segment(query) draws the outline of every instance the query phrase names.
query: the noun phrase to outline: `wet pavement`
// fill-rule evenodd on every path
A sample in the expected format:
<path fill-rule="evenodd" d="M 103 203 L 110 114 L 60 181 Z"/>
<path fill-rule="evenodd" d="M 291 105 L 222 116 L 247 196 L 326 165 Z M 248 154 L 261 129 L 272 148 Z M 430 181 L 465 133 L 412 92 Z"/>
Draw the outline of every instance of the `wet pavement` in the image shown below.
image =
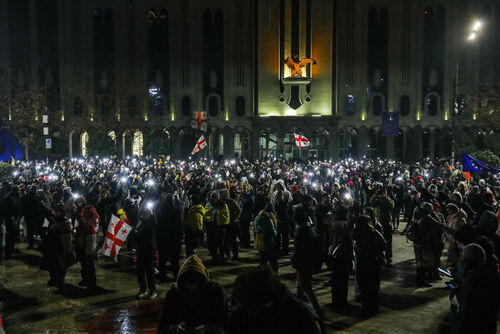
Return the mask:
<path fill-rule="evenodd" d="M 134 299 L 138 289 L 133 256 L 122 250 L 117 263 L 107 258 L 100 258 L 96 263 L 97 281 L 99 289 L 90 293 L 76 284 L 81 280 L 79 263 L 68 270 L 64 292 L 58 293 L 54 287 L 47 287 L 48 273 L 39 269 L 41 255 L 35 250 L 26 250 L 27 244 L 18 244 L 19 253 L 13 259 L 0 263 L 0 311 L 8 334 L 17 333 L 155 333 L 163 297 L 173 281 L 158 285 L 160 294 L 156 300 L 140 301 Z M 447 333 L 449 329 L 447 317 L 449 308 L 448 289 L 442 281 L 429 288 L 416 289 L 414 285 L 415 267 L 412 244 L 398 234 L 393 235 L 394 266 L 383 269 L 381 288 L 381 305 L 379 314 L 373 318 L 365 320 L 359 317 L 360 305 L 354 301 L 354 279 L 350 276 L 349 293 L 350 310 L 343 314 L 334 313 L 330 303 L 330 289 L 326 286 L 330 273 L 326 270 L 314 277 L 315 290 L 325 315 L 328 333 Z M 257 264 L 257 253 L 253 250 L 242 250 L 240 261 L 224 266 L 208 266 L 213 279 L 230 290 L 236 276 L 243 267 Z M 295 275 L 287 257 L 280 259 L 280 278 L 291 290 L 295 292 Z M 207 259 L 207 252 L 203 250 L 199 252 L 202 259 Z"/>

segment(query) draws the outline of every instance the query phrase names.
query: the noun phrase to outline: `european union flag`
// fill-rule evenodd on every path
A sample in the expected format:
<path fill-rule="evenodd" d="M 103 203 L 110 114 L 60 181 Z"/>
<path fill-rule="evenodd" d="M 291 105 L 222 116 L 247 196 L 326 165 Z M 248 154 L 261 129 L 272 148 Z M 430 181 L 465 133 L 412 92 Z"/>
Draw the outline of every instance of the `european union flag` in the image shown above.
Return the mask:
<path fill-rule="evenodd" d="M 385 137 L 398 137 L 399 133 L 399 113 L 395 112 L 383 112 L 382 116 L 382 120 L 381 135 Z"/>
<path fill-rule="evenodd" d="M 470 156 L 469 154 L 463 153 L 463 170 L 469 172 L 490 172 L 496 174 L 500 173 L 500 170 L 487 165 L 480 161 Z"/>

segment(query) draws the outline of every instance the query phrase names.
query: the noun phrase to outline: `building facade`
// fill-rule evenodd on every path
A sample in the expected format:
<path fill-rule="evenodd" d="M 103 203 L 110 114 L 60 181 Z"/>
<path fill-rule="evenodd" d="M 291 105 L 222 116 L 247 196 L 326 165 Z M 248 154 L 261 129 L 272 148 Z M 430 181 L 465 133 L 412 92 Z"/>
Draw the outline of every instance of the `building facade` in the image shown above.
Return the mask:
<path fill-rule="evenodd" d="M 473 91 L 478 85 L 482 50 L 491 40 L 466 45 L 465 30 L 473 20 L 480 18 L 493 25 L 500 20 L 500 2 L 492 0 L 168 0 L 0 0 L 0 63 L 2 68 L 12 70 L 19 86 L 39 85 L 46 92 L 51 132 L 56 150 L 62 155 L 75 156 L 91 154 L 96 141 L 105 138 L 115 146 L 113 152 L 122 156 L 163 153 L 179 158 L 186 157 L 202 133 L 191 128 L 193 112 L 206 111 L 208 115 L 207 156 L 259 158 L 272 154 L 305 158 L 383 157 L 413 161 L 423 158 L 449 155 L 455 77 L 461 90 Z M 382 115 L 386 112 L 399 113 L 399 135 L 394 138 L 381 136 Z M 303 67 L 301 80 L 295 80 L 284 59 L 296 55 L 299 59 L 310 58 L 316 63 Z M 474 105 L 456 122 L 458 127 L 474 127 Z M 300 133 L 311 140 L 311 147 L 299 149 L 294 144 L 293 133 Z M 15 122 L 15 111 L 1 110 L 11 114 L 8 121 Z"/>

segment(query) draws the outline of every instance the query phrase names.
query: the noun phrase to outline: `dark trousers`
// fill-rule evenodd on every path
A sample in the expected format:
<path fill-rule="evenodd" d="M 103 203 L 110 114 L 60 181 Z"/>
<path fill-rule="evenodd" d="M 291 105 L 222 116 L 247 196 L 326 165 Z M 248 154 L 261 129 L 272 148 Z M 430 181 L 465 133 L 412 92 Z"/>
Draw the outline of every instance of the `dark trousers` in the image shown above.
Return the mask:
<path fill-rule="evenodd" d="M 57 255 L 53 255 L 48 259 L 49 265 L 49 269 L 50 281 L 54 283 L 54 285 L 61 287 L 64 285 L 64 281 L 66 273 L 66 270 L 62 269 L 58 262 L 57 257 Z"/>
<path fill-rule="evenodd" d="M 169 261 L 171 266 L 172 271 L 175 279 L 176 279 L 180 266 L 179 264 L 182 245 L 181 240 L 172 241 L 170 240 L 162 240 L 158 246 L 158 268 L 160 276 L 160 280 L 165 281 L 167 278 L 167 261 Z"/>
<path fill-rule="evenodd" d="M 136 249 L 137 241 L 137 235 L 135 230 L 132 230 L 129 235 L 127 239 L 127 249 L 130 251 L 134 249 L 134 250 Z"/>
<path fill-rule="evenodd" d="M 393 257 L 392 250 L 392 227 L 390 223 L 384 223 L 382 224 L 383 228 L 383 236 L 386 242 L 385 257 L 387 262 L 388 261 L 392 260 L 392 255 Z"/>
<path fill-rule="evenodd" d="M 187 229 L 185 232 L 185 242 L 186 258 L 194 254 L 196 254 L 196 249 L 200 247 L 203 242 L 204 237 L 203 232 L 204 231 L 192 231 Z"/>
<path fill-rule="evenodd" d="M 259 252 L 260 258 L 260 265 L 262 266 L 269 265 L 277 274 L 278 270 L 278 264 L 277 255 L 275 250 L 274 248 L 272 249 L 267 249 L 263 251 Z"/>
<path fill-rule="evenodd" d="M 331 292 L 331 299 L 333 306 L 341 308 L 347 306 L 348 286 L 349 274 L 351 267 L 351 262 L 336 260 L 334 260 L 332 264 L 332 269 Z"/>
<path fill-rule="evenodd" d="M 376 261 L 370 261 L 362 260 L 362 264 L 358 260 L 358 265 L 356 269 L 356 277 L 362 293 L 361 297 L 362 307 L 363 312 L 372 315 L 378 312 L 380 279 L 381 269 L 380 265 L 377 264 Z"/>
<path fill-rule="evenodd" d="M 206 225 L 207 246 L 210 253 L 211 257 L 217 256 L 217 227 L 214 223 L 210 223 Z"/>
<path fill-rule="evenodd" d="M 228 225 L 226 229 L 225 238 L 226 255 L 229 259 L 230 255 L 230 252 L 232 252 L 233 258 L 236 259 L 238 258 L 238 253 L 239 249 L 238 245 L 238 241 L 237 239 L 239 234 L 240 226 L 239 222 L 233 222 Z"/>
<path fill-rule="evenodd" d="M 251 219 L 246 219 L 248 218 L 241 219 L 240 217 L 240 243 L 242 248 L 246 248 L 246 249 L 250 248 L 250 225 Z"/>
<path fill-rule="evenodd" d="M 81 272 L 82 280 L 89 286 L 95 286 L 96 282 L 95 263 L 94 265 L 95 260 L 95 256 L 83 255 L 80 257 L 81 267 Z"/>
<path fill-rule="evenodd" d="M 143 242 L 139 242 L 137 248 L 137 277 L 141 292 L 142 291 L 146 291 L 148 287 L 151 291 L 156 289 L 156 284 L 154 276 L 153 265 L 153 258 L 155 250 L 150 244 Z"/>
<path fill-rule="evenodd" d="M 9 220 L 5 221 L 6 233 L 5 254 L 5 258 L 9 258 L 12 257 L 13 253 L 14 253 L 15 245 L 18 240 L 19 236 L 19 228 L 18 219 Z"/>
<path fill-rule="evenodd" d="M 283 252 L 286 256 L 289 252 L 289 224 L 280 222 L 278 225 L 277 236 L 277 242 L 276 242 L 278 254 L 279 254 L 281 248 Z"/>
<path fill-rule="evenodd" d="M 32 218 L 25 217 L 26 225 L 26 236 L 28 244 L 31 248 L 34 244 L 34 238 L 38 231 L 37 220 Z"/>
<path fill-rule="evenodd" d="M 215 238 L 216 242 L 215 253 L 212 254 L 212 258 L 223 261 L 226 253 L 227 248 L 226 241 L 227 226 L 225 225 L 218 225 L 215 229 Z"/>

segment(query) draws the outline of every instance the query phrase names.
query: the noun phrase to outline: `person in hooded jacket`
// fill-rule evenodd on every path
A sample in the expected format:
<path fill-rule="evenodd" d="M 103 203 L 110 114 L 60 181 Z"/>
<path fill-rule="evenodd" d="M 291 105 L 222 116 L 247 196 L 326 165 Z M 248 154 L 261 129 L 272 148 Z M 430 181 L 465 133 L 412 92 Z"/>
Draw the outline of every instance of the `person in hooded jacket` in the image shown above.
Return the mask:
<path fill-rule="evenodd" d="M 227 334 L 316 334 L 320 333 L 319 321 L 316 316 L 305 303 L 294 297 L 285 285 L 279 281 L 278 275 L 270 268 L 266 266 L 244 269 L 237 277 L 234 284 L 233 297 L 236 305 L 231 311 L 227 327 Z"/>
<path fill-rule="evenodd" d="M 28 244 L 28 249 L 32 249 L 34 245 L 35 235 L 40 235 L 41 229 L 44 219 L 44 215 L 42 207 L 42 200 L 38 193 L 37 185 L 33 184 L 29 188 L 28 193 L 22 197 L 21 201 L 21 205 L 25 219 L 27 229 L 26 233 Z"/>
<path fill-rule="evenodd" d="M 196 249 L 202 245 L 204 239 L 203 228 L 203 218 L 205 214 L 205 209 L 201 201 L 200 197 L 196 194 L 191 196 L 191 205 L 187 211 L 184 217 L 185 246 L 186 252 L 186 258 L 192 255 L 196 255 Z"/>
<path fill-rule="evenodd" d="M 164 300 L 159 320 L 158 329 L 158 334 L 224 334 L 223 330 L 227 320 L 229 311 L 229 298 L 223 287 L 216 283 L 210 280 L 208 271 L 201 260 L 196 255 L 192 255 L 181 265 L 176 283 L 168 290 Z"/>

